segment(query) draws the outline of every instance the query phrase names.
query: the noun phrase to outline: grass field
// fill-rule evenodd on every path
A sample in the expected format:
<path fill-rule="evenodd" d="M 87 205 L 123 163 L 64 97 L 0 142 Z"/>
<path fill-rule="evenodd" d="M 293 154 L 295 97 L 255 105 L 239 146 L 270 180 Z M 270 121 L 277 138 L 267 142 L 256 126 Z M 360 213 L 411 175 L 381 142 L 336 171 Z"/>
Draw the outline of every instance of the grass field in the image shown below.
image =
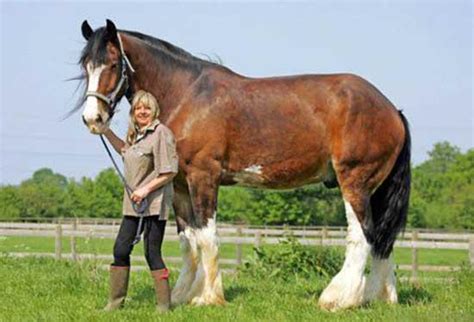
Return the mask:
<path fill-rule="evenodd" d="M 110 313 L 100 311 L 106 302 L 107 292 L 107 272 L 98 268 L 97 263 L 88 260 L 79 264 L 66 261 L 31 258 L 19 259 L 0 255 L 0 273 L 2 284 L 0 295 L 0 321 L 159 321 L 320 321 L 474 321 L 474 275 L 472 271 L 463 270 L 452 274 L 452 281 L 444 284 L 425 282 L 416 288 L 406 281 L 398 284 L 400 304 L 392 306 L 382 303 L 375 303 L 362 308 L 335 313 L 321 311 L 316 304 L 319 295 L 328 281 L 324 279 L 291 279 L 286 282 L 276 279 L 254 279 L 244 273 L 224 276 L 225 293 L 228 304 L 223 307 L 203 307 L 181 306 L 164 315 L 154 312 L 154 295 L 151 279 L 146 271 L 132 273 L 129 296 L 125 308 L 119 311 Z M 172 271 L 171 281 L 173 285 L 177 275 L 177 271 Z"/>
<path fill-rule="evenodd" d="M 43 252 L 54 253 L 55 246 L 55 242 L 54 238 L 44 237 L 0 237 L 0 253 L 17 252 Z M 420 249 L 418 255 L 420 265 L 441 265 L 458 266 L 465 262 L 469 261 L 467 250 L 454 250 Z M 112 254 L 113 244 L 113 239 L 95 239 L 77 238 L 77 251 L 80 253 L 103 254 Z M 411 250 L 404 248 L 396 248 L 394 254 L 394 259 L 397 264 L 411 264 Z M 179 243 L 165 240 L 163 247 L 163 253 L 165 257 L 180 257 Z M 236 258 L 236 249 L 235 245 L 229 244 L 222 244 L 220 247 L 220 254 L 221 258 Z M 62 250 L 65 254 L 70 252 L 70 238 L 63 238 L 62 243 Z M 243 258 L 253 255 L 252 245 L 243 245 Z M 139 255 L 143 254 L 143 250 L 142 243 L 139 243 L 133 253 L 135 255 Z M 340 248 L 342 253 L 344 248 Z"/>

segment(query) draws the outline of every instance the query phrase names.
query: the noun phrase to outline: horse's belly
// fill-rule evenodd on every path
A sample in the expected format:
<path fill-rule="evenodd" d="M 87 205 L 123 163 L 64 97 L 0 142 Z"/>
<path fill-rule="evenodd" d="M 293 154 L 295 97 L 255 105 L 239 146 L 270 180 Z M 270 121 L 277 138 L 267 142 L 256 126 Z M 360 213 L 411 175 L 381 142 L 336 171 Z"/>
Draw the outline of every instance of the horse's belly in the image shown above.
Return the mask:
<path fill-rule="evenodd" d="M 222 177 L 222 184 L 236 184 L 242 186 L 257 188 L 282 189 L 288 189 L 300 187 L 304 185 L 321 182 L 327 180 L 330 175 L 330 167 L 328 163 L 305 165 L 297 160 L 295 161 L 288 161 L 275 164 L 253 164 L 238 171 L 234 171 L 224 170 Z"/>

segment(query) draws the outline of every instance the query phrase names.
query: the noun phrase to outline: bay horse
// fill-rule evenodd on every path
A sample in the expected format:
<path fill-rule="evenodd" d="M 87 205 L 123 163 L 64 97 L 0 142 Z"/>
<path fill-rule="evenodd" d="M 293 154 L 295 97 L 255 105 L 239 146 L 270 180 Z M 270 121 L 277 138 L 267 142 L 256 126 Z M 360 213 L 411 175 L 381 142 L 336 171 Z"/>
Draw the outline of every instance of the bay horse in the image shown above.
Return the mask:
<path fill-rule="evenodd" d="M 225 304 L 221 274 L 218 264 L 218 240 L 216 226 L 216 214 L 219 185 L 237 185 L 275 189 L 288 189 L 319 182 L 338 185 L 342 192 L 348 225 L 347 243 L 343 267 L 321 294 L 318 302 L 323 309 L 334 310 L 357 306 L 378 298 L 391 303 L 397 303 L 394 269 L 390 256 L 397 234 L 405 226 L 410 192 L 410 136 L 407 120 L 382 93 L 367 81 L 353 74 L 310 75 L 264 78 L 251 78 L 240 75 L 221 65 L 200 59 L 165 41 L 133 31 L 118 30 L 112 21 L 107 20 L 106 26 L 93 30 L 86 20 L 82 25 L 82 33 L 87 42 L 81 54 L 80 63 L 87 81 L 87 92 L 84 98 L 83 120 L 92 133 L 99 134 L 106 129 L 114 113 L 115 104 L 125 95 L 129 100 L 138 89 L 150 92 L 157 98 L 161 108 L 160 120 L 175 133 L 179 158 L 179 173 L 174 181 L 175 191 L 174 208 L 184 263 L 172 294 L 173 304 L 191 303 L 196 305 Z M 369 253 L 373 258 L 370 274 L 365 278 L 364 270 Z"/>

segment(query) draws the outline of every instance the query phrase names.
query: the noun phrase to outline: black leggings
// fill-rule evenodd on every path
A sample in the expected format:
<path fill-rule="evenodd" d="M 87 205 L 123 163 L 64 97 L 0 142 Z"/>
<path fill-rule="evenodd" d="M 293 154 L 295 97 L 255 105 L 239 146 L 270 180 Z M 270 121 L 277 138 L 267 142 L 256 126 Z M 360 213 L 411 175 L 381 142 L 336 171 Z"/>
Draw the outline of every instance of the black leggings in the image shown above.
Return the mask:
<path fill-rule="evenodd" d="M 162 259 L 161 248 L 165 230 L 166 220 L 159 220 L 159 216 L 148 216 L 143 218 L 142 233 L 144 229 L 144 247 L 146 260 L 151 270 L 155 270 L 162 269 L 166 267 Z M 133 243 L 138 228 L 139 218 L 131 216 L 124 216 L 122 220 L 118 235 L 117 235 L 114 246 L 114 261 L 112 266 L 130 266 L 130 255 L 133 249 Z"/>

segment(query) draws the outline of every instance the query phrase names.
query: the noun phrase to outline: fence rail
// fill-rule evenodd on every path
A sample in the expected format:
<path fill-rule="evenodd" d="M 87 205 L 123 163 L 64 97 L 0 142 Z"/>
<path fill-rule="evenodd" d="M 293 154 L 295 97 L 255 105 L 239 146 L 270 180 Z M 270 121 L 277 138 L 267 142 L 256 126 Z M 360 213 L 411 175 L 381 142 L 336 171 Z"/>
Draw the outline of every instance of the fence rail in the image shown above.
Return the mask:
<path fill-rule="evenodd" d="M 64 258 L 75 260 L 90 259 L 104 259 L 111 260 L 112 256 L 108 255 L 86 254 L 78 254 L 76 238 L 101 238 L 114 239 L 120 226 L 120 220 L 101 220 L 57 219 L 53 222 L 0 222 L 0 236 L 39 237 L 55 237 L 55 253 L 27 253 L 9 252 L 11 256 L 23 257 L 28 256 L 47 256 L 59 259 Z M 312 246 L 345 246 L 346 227 L 292 227 L 288 226 L 274 227 L 235 225 L 222 224 L 217 227 L 221 244 L 232 244 L 236 246 L 235 258 L 229 259 L 220 259 L 220 263 L 233 266 L 237 266 L 243 264 L 243 256 L 242 245 L 248 244 L 258 246 L 265 244 L 277 244 L 285 236 L 290 234 L 298 239 L 301 244 Z M 412 252 L 412 265 L 398 265 L 398 269 L 411 271 L 413 280 L 417 278 L 418 271 L 431 271 L 444 272 L 459 268 L 455 266 L 437 266 L 419 265 L 418 249 L 455 249 L 468 251 L 471 265 L 474 265 L 474 234 L 469 232 L 456 233 L 431 231 L 408 230 L 399 236 L 395 246 L 401 248 L 410 248 Z M 178 242 L 179 238 L 176 233 L 176 226 L 168 224 L 165 239 Z M 70 253 L 62 254 L 62 239 L 69 236 L 71 249 Z M 175 264 L 181 262 L 181 258 L 171 257 L 165 259 Z M 142 261 L 140 256 L 131 256 L 135 261 Z"/>

